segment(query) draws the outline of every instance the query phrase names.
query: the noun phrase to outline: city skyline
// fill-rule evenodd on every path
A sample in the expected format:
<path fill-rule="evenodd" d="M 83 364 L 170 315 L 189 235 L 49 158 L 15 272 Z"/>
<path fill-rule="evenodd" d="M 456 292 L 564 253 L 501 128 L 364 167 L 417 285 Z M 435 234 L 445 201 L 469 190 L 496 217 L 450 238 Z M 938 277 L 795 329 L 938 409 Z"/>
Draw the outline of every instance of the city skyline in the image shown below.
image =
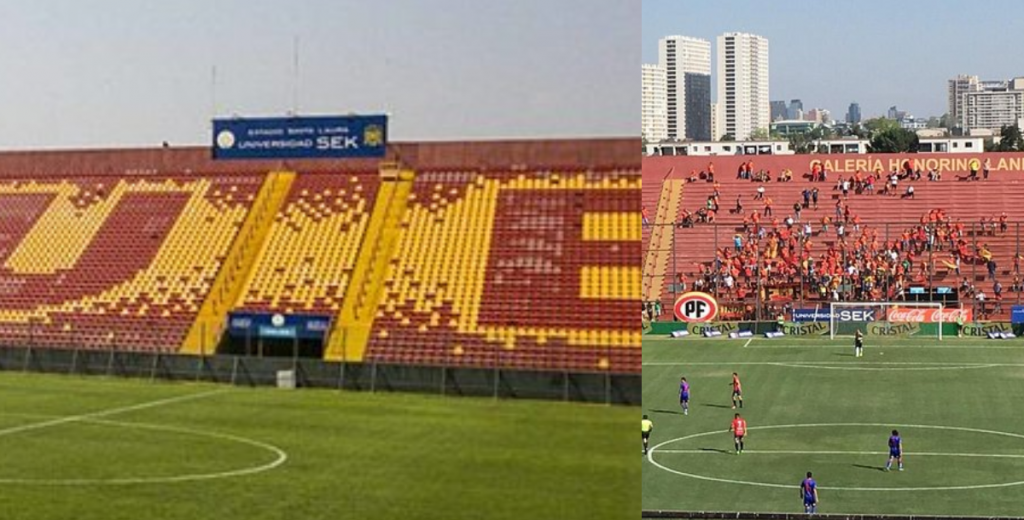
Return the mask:
<path fill-rule="evenodd" d="M 885 115 L 888 107 L 896 105 L 919 117 L 940 116 L 948 110 L 947 82 L 959 74 L 977 75 L 987 79 L 1008 79 L 1024 75 L 1024 59 L 998 51 L 1015 43 L 1016 20 L 1024 14 L 1024 3 L 998 0 L 985 5 L 991 9 L 968 9 L 972 4 L 962 0 L 914 1 L 894 4 L 874 0 L 843 4 L 800 0 L 774 4 L 768 10 L 765 3 L 746 0 L 724 3 L 701 0 L 682 3 L 665 0 L 644 0 L 642 7 L 642 63 L 657 63 L 657 39 L 675 34 L 711 40 L 726 32 L 747 32 L 766 37 L 772 44 L 770 89 L 772 100 L 802 99 L 806 105 L 825 108 L 841 115 L 852 100 L 859 101 L 863 119 Z M 956 36 L 981 29 L 986 33 L 985 46 L 965 45 L 963 39 Z M 898 52 L 894 52 L 891 38 L 899 38 Z M 718 57 L 716 48 L 712 60 L 717 63 Z M 835 49 L 832 60 L 827 49 Z M 919 33 L 919 38 L 907 37 Z"/>

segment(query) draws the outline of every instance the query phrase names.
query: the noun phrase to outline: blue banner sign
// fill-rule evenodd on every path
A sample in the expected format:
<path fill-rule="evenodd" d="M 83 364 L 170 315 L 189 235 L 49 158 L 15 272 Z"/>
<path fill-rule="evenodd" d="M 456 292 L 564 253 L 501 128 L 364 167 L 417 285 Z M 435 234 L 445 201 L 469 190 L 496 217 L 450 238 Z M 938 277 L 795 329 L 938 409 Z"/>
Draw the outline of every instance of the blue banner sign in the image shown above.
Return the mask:
<path fill-rule="evenodd" d="M 792 312 L 792 321 L 797 322 L 829 321 L 830 317 L 828 308 L 822 309 L 794 309 Z"/>
<path fill-rule="evenodd" d="M 335 117 L 331 116 L 274 118 L 253 118 L 221 119 L 213 121 L 213 159 L 286 159 L 309 158 L 366 158 L 383 157 L 386 151 L 387 137 L 387 116 L 383 115 Z"/>
<path fill-rule="evenodd" d="M 884 319 L 884 315 L 879 314 L 879 308 L 843 308 L 835 311 L 835 320 L 841 322 L 853 322 L 872 321 Z M 830 321 L 830 312 L 828 308 L 823 308 L 819 309 L 793 309 L 793 322 L 800 322 Z"/>
<path fill-rule="evenodd" d="M 1024 323 L 1024 305 L 1013 305 L 1011 312 L 1011 323 L 1014 324 Z"/>
<path fill-rule="evenodd" d="M 323 315 L 287 315 L 270 313 L 234 312 L 229 314 L 229 322 L 228 331 L 230 335 L 240 337 L 250 336 L 263 338 L 288 339 L 323 339 L 330 329 L 331 323 L 331 316 Z"/>

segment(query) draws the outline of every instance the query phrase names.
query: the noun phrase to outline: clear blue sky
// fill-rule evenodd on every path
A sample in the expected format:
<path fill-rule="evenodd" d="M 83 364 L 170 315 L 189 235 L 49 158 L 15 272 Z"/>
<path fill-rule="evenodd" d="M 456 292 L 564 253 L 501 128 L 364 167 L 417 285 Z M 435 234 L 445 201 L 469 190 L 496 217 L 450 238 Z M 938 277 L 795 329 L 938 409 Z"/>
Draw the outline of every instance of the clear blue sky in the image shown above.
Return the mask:
<path fill-rule="evenodd" d="M 725 32 L 737 31 L 758 34 L 770 39 L 770 96 L 771 100 L 802 98 L 805 109 L 820 107 L 830 109 L 834 117 L 843 118 L 851 101 L 859 101 L 864 117 L 883 114 L 892 104 L 919 117 L 943 114 L 947 109 L 946 81 L 958 74 L 977 74 L 983 79 L 1007 79 L 1024 75 L 1024 55 L 1021 51 L 1024 2 L 1011 0 L 861 0 L 857 1 L 767 0 L 643 0 L 642 62 L 657 63 L 657 39 L 672 33 L 709 39 L 715 61 L 715 37 Z"/>
<path fill-rule="evenodd" d="M 12 0 L 0 2 L 0 149 L 52 147 L 152 145 L 165 140 L 177 144 L 208 142 L 209 122 L 213 109 L 212 68 L 217 66 L 216 115 L 282 115 L 292 107 L 293 38 L 299 35 L 300 61 L 298 108 L 300 113 L 391 112 L 394 140 L 568 136 L 637 136 L 636 42 L 640 37 L 640 10 L 636 0 L 377 0 L 180 0 L 168 1 L 118 0 Z"/>

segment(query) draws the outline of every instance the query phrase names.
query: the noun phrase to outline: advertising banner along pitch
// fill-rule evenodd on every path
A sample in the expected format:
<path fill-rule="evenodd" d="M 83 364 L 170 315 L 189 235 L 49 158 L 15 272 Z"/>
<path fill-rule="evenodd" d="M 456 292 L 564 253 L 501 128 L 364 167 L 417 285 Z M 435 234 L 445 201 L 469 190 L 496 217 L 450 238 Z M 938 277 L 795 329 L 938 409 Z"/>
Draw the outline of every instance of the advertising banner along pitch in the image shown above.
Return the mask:
<path fill-rule="evenodd" d="M 928 308 L 909 308 L 891 307 L 887 313 L 887 321 L 891 322 L 906 323 L 936 323 L 943 322 L 950 323 L 955 322 L 959 316 L 963 316 L 965 322 L 972 321 L 972 309 L 948 309 Z"/>

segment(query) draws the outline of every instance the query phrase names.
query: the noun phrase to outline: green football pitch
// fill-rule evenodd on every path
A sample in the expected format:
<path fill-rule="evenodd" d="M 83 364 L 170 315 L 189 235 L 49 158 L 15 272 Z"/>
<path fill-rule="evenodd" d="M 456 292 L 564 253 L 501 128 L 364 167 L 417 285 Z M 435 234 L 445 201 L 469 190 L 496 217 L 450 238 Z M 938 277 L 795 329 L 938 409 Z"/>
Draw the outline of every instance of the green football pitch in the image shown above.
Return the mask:
<path fill-rule="evenodd" d="M 310 390 L 292 391 L 227 387 L 218 385 L 36 375 L 0 372 L 0 517 L 45 520 L 189 519 L 334 519 L 353 518 L 420 519 L 625 518 L 635 516 L 640 501 L 635 486 L 642 470 L 627 452 L 626 424 L 635 421 L 636 408 L 544 402 Z"/>
<path fill-rule="evenodd" d="M 807 471 L 812 471 L 820 489 L 819 513 L 933 514 L 938 515 L 1024 515 L 1024 343 L 975 339 L 867 339 L 864 357 L 854 357 L 852 339 L 669 339 L 645 337 L 643 343 L 643 408 L 655 424 L 649 455 L 643 458 L 642 503 L 645 510 L 804 512 L 798 486 Z M 906 471 L 884 472 L 890 430 L 898 429 L 903 439 Z M 749 430 L 744 453 L 735 455 L 729 425 L 736 411 L 747 420 Z M 731 410 L 731 373 L 738 372 L 743 385 L 744 408 Z M 692 384 L 689 416 L 682 415 L 678 392 L 680 376 Z"/>

